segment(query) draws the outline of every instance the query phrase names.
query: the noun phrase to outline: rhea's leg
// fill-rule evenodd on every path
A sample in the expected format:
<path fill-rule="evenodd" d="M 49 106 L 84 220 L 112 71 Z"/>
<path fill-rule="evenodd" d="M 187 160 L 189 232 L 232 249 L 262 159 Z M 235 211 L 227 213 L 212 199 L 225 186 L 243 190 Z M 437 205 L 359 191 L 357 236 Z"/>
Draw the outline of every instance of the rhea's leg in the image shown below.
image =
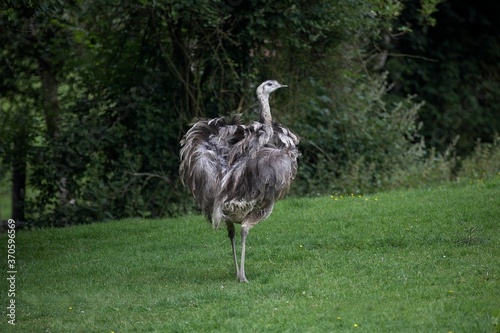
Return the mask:
<path fill-rule="evenodd" d="M 241 226 L 241 238 L 242 242 L 241 261 L 241 265 L 239 273 L 238 278 L 240 282 L 248 282 L 245 275 L 245 269 L 244 265 L 245 263 L 245 259 L 246 239 L 248 235 L 250 229 L 257 224 L 268 217 L 271 213 L 273 209 L 273 203 L 269 203 L 269 204 L 260 210 L 252 212 L 253 213 L 249 214 Z"/>
<path fill-rule="evenodd" d="M 241 230 L 242 249 L 241 252 L 241 268 L 238 275 L 238 278 L 240 282 L 248 282 L 248 281 L 245 276 L 245 270 L 244 266 L 245 258 L 245 248 L 247 235 L 250 228 L 246 225 L 242 225 Z"/>
<path fill-rule="evenodd" d="M 239 270 L 237 258 L 235 243 L 235 228 L 233 223 L 229 223 L 228 221 L 227 225 L 228 231 L 228 236 L 230 240 L 231 244 L 234 262 L 236 273 L 237 278 L 239 278 L 240 272 L 239 274 Z"/>

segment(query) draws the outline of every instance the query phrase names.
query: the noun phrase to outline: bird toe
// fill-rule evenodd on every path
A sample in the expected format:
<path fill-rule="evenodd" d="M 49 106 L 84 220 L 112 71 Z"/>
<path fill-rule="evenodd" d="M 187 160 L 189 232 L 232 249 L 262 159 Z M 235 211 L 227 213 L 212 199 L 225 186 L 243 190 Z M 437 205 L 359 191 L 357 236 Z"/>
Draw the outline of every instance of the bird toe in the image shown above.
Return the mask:
<path fill-rule="evenodd" d="M 238 276 L 238 278 L 239 282 L 243 283 L 247 283 L 249 282 L 245 276 Z"/>

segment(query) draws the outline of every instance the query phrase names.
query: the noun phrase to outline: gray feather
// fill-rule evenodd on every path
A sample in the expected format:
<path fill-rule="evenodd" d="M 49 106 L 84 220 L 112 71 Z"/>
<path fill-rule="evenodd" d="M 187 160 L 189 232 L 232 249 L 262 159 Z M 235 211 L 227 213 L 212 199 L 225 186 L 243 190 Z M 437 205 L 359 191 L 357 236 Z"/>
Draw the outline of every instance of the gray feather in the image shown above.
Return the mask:
<path fill-rule="evenodd" d="M 180 155 L 181 159 L 180 172 L 182 183 L 188 187 L 209 220 L 216 229 L 222 220 L 230 222 L 239 223 L 252 212 L 266 206 L 273 205 L 276 200 L 283 198 L 288 191 L 297 171 L 297 160 L 299 153 L 296 146 L 299 142 L 298 137 L 286 127 L 274 122 L 254 122 L 248 125 L 241 124 L 240 115 L 230 118 L 223 117 L 207 120 L 200 120 L 193 124 L 182 140 Z"/>

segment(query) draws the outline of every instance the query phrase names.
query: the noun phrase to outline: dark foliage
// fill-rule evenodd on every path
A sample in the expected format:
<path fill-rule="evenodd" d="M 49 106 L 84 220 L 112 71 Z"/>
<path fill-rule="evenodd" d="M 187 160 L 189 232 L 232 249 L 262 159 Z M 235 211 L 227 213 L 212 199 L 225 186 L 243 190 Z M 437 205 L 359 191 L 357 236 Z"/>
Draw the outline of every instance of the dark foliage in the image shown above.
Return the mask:
<path fill-rule="evenodd" d="M 422 14 L 417 3 L 378 0 L 342 2 L 323 0 L 314 3 L 288 0 L 279 2 L 202 0 L 192 3 L 165 0 L 129 2 L 99 1 L 4 1 L 0 10 L 0 176 L 12 178 L 13 216 L 41 225 L 64 225 L 133 216 L 166 216 L 184 213 L 196 208 L 178 179 L 179 141 L 194 117 L 214 117 L 242 113 L 245 120 L 257 118 L 254 89 L 263 80 L 272 78 L 289 85 L 289 93 L 280 94 L 272 101 L 274 118 L 292 129 L 302 138 L 298 174 L 291 192 L 297 195 L 314 195 L 329 192 L 364 192 L 422 182 L 417 180 L 452 155 L 440 154 L 427 148 L 445 146 L 456 133 L 464 138 L 457 144 L 466 151 L 478 136 L 487 141 L 499 127 L 495 111 L 498 104 L 498 36 L 492 15 L 494 8 L 482 4 L 447 2 L 438 6 L 435 28 L 421 21 L 430 18 L 436 1 L 423 1 L 431 10 Z M 380 45 L 387 33 L 394 35 L 393 27 L 409 21 L 413 32 L 385 45 L 394 54 L 406 53 L 432 59 L 428 61 L 413 57 L 387 57 L 375 47 L 376 59 L 390 59 L 376 69 L 371 68 L 370 45 Z M 425 108 L 406 96 L 410 92 L 427 101 Z M 392 91 L 380 70 L 391 69 Z M 422 128 L 428 147 L 421 139 L 419 119 L 425 121 Z M 449 168 L 444 166 L 443 178 L 449 177 Z M 461 40 L 449 38 L 456 35 L 464 36 Z M 481 39 L 471 31 L 480 31 Z"/>
<path fill-rule="evenodd" d="M 471 152 L 477 139 L 491 142 L 500 128 L 499 108 L 500 100 L 500 26 L 497 22 L 500 18 L 500 3 L 495 1 L 468 1 L 446 1 L 438 5 L 434 14 L 435 24 L 429 25 L 419 14 L 421 1 L 409 1 L 399 20 L 401 24 L 408 25 L 413 31 L 394 39 L 391 52 L 401 55 L 396 57 L 390 57 L 386 68 L 391 72 L 391 78 L 395 85 L 390 95 L 402 97 L 408 94 L 417 94 L 419 98 L 427 103 L 420 113 L 420 118 L 424 124 L 422 132 L 428 143 L 444 150 L 456 136 L 460 136 L 457 146 L 460 154 Z"/>

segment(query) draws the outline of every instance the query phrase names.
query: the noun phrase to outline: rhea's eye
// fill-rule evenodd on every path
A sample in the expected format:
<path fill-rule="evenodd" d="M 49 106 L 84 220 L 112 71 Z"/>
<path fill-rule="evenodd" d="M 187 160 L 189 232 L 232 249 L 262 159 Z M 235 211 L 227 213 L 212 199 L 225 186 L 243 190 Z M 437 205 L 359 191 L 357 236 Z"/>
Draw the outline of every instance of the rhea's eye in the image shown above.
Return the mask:
<path fill-rule="evenodd" d="M 272 86 L 272 84 L 273 83 L 269 82 L 268 81 L 267 86 Z"/>

